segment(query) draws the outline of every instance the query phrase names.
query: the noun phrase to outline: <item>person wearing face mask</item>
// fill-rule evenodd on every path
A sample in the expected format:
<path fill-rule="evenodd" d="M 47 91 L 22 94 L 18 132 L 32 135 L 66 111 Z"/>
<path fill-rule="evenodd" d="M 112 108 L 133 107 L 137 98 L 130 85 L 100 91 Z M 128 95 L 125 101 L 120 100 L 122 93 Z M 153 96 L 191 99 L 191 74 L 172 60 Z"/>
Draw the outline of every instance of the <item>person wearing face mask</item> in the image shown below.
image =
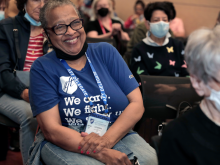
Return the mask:
<path fill-rule="evenodd" d="M 18 15 L 13 18 L 7 18 L 0 22 L 0 87 L 0 113 L 6 116 L 12 120 L 20 125 L 20 146 L 23 162 L 25 164 L 28 158 L 28 151 L 33 141 L 37 126 L 37 121 L 33 116 L 29 102 L 29 90 L 27 85 L 23 81 L 23 79 L 19 79 L 15 71 L 16 70 L 29 72 L 31 66 L 34 61 L 39 57 L 46 53 L 48 49 L 48 45 L 44 43 L 43 30 L 39 21 L 39 14 L 40 10 L 46 1 L 42 0 L 16 0 L 17 7 L 19 11 L 20 11 Z M 18 47 L 16 47 L 15 39 L 14 35 L 14 31 L 17 31 Z M 17 48 L 20 52 L 20 58 L 17 52 Z"/>
<path fill-rule="evenodd" d="M 220 26 L 217 26 L 213 29 L 199 29 L 190 34 L 185 51 L 185 59 L 188 65 L 188 70 L 190 74 L 190 79 L 193 87 L 199 96 L 204 97 L 199 105 L 177 119 L 169 123 L 164 129 L 160 145 L 159 156 L 159 164 L 162 165 L 201 165 L 219 165 L 220 161 L 220 143 L 219 139 L 220 135 L 220 46 Z"/>
<path fill-rule="evenodd" d="M 146 26 L 148 30 L 145 38 L 138 44 L 134 47 L 130 63 L 130 69 L 139 83 L 140 81 L 139 74 L 149 75 L 172 76 L 179 77 L 183 77 L 188 76 L 187 67 L 186 63 L 184 59 L 184 49 L 183 44 L 179 41 L 175 39 L 170 37 L 169 28 L 170 14 L 169 9 L 164 2 L 157 2 L 153 3 L 149 3 L 144 13 L 146 21 Z"/>
<path fill-rule="evenodd" d="M 5 17 L 5 10 L 7 2 L 6 0 L 1 0 L 0 3 L 0 21 L 4 19 Z"/>
<path fill-rule="evenodd" d="M 114 37 L 119 33 L 122 40 L 128 40 L 130 39 L 127 33 L 123 31 L 123 26 L 120 21 L 113 19 L 112 20 L 113 16 L 112 4 L 110 0 L 94 0 L 93 4 L 92 5 L 93 11 L 95 16 L 94 21 L 90 21 L 87 25 L 86 31 L 87 35 L 87 37 L 96 38 L 109 38 Z"/>

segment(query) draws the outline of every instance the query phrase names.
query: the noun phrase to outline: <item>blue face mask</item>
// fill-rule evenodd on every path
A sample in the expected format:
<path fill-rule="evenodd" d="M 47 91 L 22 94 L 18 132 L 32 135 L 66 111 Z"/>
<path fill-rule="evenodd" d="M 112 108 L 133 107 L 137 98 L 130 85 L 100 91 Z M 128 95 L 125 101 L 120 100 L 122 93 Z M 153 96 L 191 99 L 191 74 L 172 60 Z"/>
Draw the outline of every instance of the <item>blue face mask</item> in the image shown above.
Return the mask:
<path fill-rule="evenodd" d="M 163 22 L 165 21 L 159 21 L 161 22 L 151 23 L 150 24 L 150 31 L 154 36 L 158 38 L 162 38 L 165 37 L 169 30 L 169 23 Z"/>
<path fill-rule="evenodd" d="M 4 11 L 0 11 L 0 20 L 3 20 L 5 18 Z"/>
<path fill-rule="evenodd" d="M 26 3 L 24 7 L 26 12 L 24 16 L 30 23 L 31 25 L 36 26 L 41 26 L 41 22 L 39 22 L 35 21 L 32 17 L 31 18 L 27 12 L 26 7 Z"/>

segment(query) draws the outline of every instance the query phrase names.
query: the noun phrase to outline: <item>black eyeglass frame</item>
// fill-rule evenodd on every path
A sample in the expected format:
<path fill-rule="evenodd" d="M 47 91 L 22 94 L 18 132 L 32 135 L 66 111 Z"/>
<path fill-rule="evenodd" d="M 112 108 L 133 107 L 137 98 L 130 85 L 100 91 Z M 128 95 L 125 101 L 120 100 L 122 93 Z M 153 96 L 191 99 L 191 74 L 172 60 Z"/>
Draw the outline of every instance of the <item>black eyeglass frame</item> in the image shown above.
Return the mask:
<path fill-rule="evenodd" d="M 65 35 L 67 31 L 69 26 L 70 26 L 70 28 L 76 31 L 80 30 L 83 26 L 83 24 L 84 20 L 81 18 L 77 18 L 79 19 L 76 19 L 71 22 L 70 23 L 69 25 L 63 24 L 58 24 L 50 28 L 45 28 L 45 30 L 49 30 L 53 31 L 56 35 Z M 56 33 L 54 29 L 56 27 L 60 25 L 65 25 L 66 27 L 66 31 L 64 33 L 60 34 L 56 34 Z M 81 27 L 78 29 L 73 29 L 71 26 L 71 24 L 75 21 L 76 21 L 79 20 L 82 22 L 82 27 Z"/>

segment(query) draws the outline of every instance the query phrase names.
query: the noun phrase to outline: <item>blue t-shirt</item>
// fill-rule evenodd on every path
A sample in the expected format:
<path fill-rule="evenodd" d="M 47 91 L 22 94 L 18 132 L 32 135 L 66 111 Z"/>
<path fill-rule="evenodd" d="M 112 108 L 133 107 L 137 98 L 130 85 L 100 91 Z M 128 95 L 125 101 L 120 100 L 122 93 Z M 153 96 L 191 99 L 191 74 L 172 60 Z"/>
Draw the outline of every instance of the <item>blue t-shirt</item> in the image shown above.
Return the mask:
<path fill-rule="evenodd" d="M 59 103 L 59 112 L 62 123 L 63 126 L 74 125 L 85 125 L 87 118 L 90 113 L 89 102 L 85 97 L 80 89 L 73 80 L 64 66 L 56 56 L 55 50 L 48 54 L 37 59 L 32 65 L 30 73 L 30 102 L 34 117 L 35 116 L 50 109 Z M 138 86 L 138 84 L 119 53 L 114 47 L 106 43 L 93 43 L 88 45 L 87 54 L 91 61 L 101 81 L 107 96 L 107 99 L 109 111 L 110 121 L 114 122 L 127 106 L 128 106 L 129 102 L 126 96 Z M 90 97 L 90 98 L 94 105 L 94 110 L 99 113 L 104 113 L 104 104 L 101 98 L 101 93 L 87 59 L 85 67 L 80 71 L 73 69 L 72 70 Z"/>

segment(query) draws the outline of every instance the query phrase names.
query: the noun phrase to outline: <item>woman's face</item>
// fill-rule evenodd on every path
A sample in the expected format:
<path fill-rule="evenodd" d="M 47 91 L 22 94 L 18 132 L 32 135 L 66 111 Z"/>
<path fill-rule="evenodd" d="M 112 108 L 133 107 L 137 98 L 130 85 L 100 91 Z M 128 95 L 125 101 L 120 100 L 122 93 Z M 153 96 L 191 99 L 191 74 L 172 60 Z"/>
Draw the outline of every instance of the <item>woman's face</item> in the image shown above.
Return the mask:
<path fill-rule="evenodd" d="M 108 0 L 99 0 L 96 5 L 96 11 L 97 11 L 102 8 L 108 8 L 109 10 L 109 4 Z"/>
<path fill-rule="evenodd" d="M 49 30 L 48 31 L 49 37 L 54 47 L 55 46 L 57 48 L 70 55 L 77 55 L 81 50 L 85 42 L 86 38 L 86 34 L 84 30 L 84 28 L 82 28 L 77 31 L 74 30 L 70 27 L 68 27 L 67 32 L 63 35 L 56 35 L 53 31 Z M 48 16 L 47 19 L 48 23 L 47 27 L 51 28 L 56 25 L 59 24 L 64 24 L 68 25 L 74 20 L 79 18 L 79 17 L 74 8 L 72 5 L 65 5 L 56 8 L 52 10 L 51 11 Z"/>
<path fill-rule="evenodd" d="M 39 21 L 39 18 L 40 10 L 48 0 L 28 0 L 26 4 L 26 11 L 29 15 L 31 17 L 36 21 Z"/>
<path fill-rule="evenodd" d="M 144 10 L 140 4 L 137 4 L 135 7 L 135 13 L 138 15 L 142 15 L 144 11 Z"/>
<path fill-rule="evenodd" d="M 0 4 L 0 11 L 4 11 L 6 6 L 5 1 L 2 1 Z"/>
<path fill-rule="evenodd" d="M 193 86 L 195 90 L 199 96 L 209 97 L 211 93 L 210 88 L 215 90 L 216 91 L 220 91 L 220 72 L 218 72 L 218 75 L 207 83 L 208 84 L 203 83 L 205 82 L 200 80 L 193 75 L 190 75 L 190 79 Z"/>
<path fill-rule="evenodd" d="M 161 22 L 159 21 L 169 22 L 168 17 L 165 13 L 164 11 L 160 10 L 155 10 L 152 14 L 150 22 L 152 23 Z"/>

